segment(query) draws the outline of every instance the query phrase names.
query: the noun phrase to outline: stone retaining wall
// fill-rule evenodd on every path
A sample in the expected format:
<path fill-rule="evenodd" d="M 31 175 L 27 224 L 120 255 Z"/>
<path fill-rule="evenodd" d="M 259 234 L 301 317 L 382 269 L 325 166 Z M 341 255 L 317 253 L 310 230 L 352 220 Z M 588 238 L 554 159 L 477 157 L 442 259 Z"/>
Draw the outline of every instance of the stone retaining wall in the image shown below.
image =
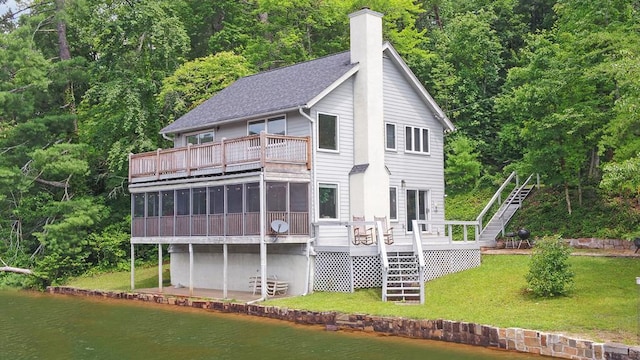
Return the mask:
<path fill-rule="evenodd" d="M 238 313 L 287 321 L 299 324 L 316 325 L 324 325 L 327 330 L 348 330 L 368 332 L 422 339 L 438 340 L 505 350 L 509 350 L 569 359 L 624 360 L 640 360 L 640 347 L 631 347 L 626 345 L 613 343 L 597 343 L 586 340 L 577 339 L 561 335 L 517 328 L 502 328 L 472 323 L 443 320 L 421 320 L 353 314 L 345 314 L 334 312 L 316 312 L 253 304 L 235 303 L 213 300 L 166 295 L 111 291 L 87 290 L 68 287 L 52 287 L 46 289 L 50 293 L 80 296 L 91 296 L 116 299 L 134 300 L 205 309 L 228 313 Z"/>
<path fill-rule="evenodd" d="M 633 241 L 624 240 L 616 239 L 608 239 L 586 238 L 579 238 L 577 239 L 566 239 L 565 241 L 571 246 L 575 248 L 588 249 L 599 249 L 622 250 L 637 250 L 633 242 Z"/>

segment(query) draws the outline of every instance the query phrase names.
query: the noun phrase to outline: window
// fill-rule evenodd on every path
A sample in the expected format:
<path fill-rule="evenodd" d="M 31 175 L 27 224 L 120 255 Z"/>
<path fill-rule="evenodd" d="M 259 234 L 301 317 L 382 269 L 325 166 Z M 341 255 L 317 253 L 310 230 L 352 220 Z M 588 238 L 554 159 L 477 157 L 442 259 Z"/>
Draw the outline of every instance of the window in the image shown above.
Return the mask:
<path fill-rule="evenodd" d="M 397 215 L 397 188 L 395 187 L 391 187 L 389 188 L 390 208 L 390 220 L 397 220 L 398 216 Z"/>
<path fill-rule="evenodd" d="M 319 217 L 322 219 L 338 219 L 338 199 L 337 184 L 319 184 Z"/>
<path fill-rule="evenodd" d="M 225 197 L 224 186 L 216 186 L 209 188 L 209 198 L 210 214 L 224 214 L 224 209 Z"/>
<path fill-rule="evenodd" d="M 174 191 L 162 191 L 161 194 L 161 216 L 173 216 L 174 214 Z"/>
<path fill-rule="evenodd" d="M 396 150 L 396 128 L 395 124 L 390 123 L 386 123 L 385 126 L 385 133 L 386 141 L 385 148 L 388 150 Z"/>
<path fill-rule="evenodd" d="M 207 207 L 206 206 L 206 188 L 196 188 L 192 190 L 192 215 L 205 215 Z"/>
<path fill-rule="evenodd" d="M 260 132 L 264 131 L 270 134 L 282 135 L 286 135 L 286 120 L 285 116 L 281 116 L 277 117 L 271 118 L 265 120 L 249 121 L 247 127 L 248 125 L 248 135 L 255 135 L 260 134 Z"/>
<path fill-rule="evenodd" d="M 412 220 L 427 220 L 429 211 L 428 205 L 429 203 L 429 192 L 424 190 L 406 190 L 407 202 L 407 230 L 412 232 Z M 423 225 L 422 231 L 426 231 L 426 227 Z"/>
<path fill-rule="evenodd" d="M 411 152 L 429 154 L 430 152 L 429 133 L 429 129 L 407 126 L 405 129 L 405 149 L 407 152 Z"/>
<path fill-rule="evenodd" d="M 318 116 L 318 148 L 328 150 L 338 150 L 338 120 L 337 116 L 319 113 Z"/>
<path fill-rule="evenodd" d="M 214 140 L 214 133 L 213 131 L 209 131 L 207 132 L 189 135 L 187 137 L 187 143 L 190 144 L 195 145 L 207 143 L 215 141 Z"/>

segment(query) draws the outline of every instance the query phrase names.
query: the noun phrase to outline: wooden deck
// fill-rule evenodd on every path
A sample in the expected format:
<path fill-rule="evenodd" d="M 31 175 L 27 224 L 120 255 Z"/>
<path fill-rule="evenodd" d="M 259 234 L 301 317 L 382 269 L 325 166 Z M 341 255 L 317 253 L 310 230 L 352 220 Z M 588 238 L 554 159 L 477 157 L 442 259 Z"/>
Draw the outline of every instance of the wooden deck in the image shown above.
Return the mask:
<path fill-rule="evenodd" d="M 290 169 L 311 170 L 311 142 L 309 137 L 297 137 L 260 133 L 262 134 L 232 139 L 223 139 L 222 141 L 169 149 L 159 149 L 153 152 L 129 155 L 129 183 L 211 174 L 222 174 L 231 172 L 246 171 L 267 168 L 282 170 Z"/>

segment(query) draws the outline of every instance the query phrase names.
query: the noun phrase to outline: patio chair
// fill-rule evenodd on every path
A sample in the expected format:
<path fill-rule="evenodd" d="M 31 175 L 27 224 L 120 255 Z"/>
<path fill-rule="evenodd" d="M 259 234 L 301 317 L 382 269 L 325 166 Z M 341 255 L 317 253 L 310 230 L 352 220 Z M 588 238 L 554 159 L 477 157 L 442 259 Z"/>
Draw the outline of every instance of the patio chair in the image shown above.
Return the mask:
<path fill-rule="evenodd" d="M 382 224 L 383 231 L 382 236 L 384 240 L 385 244 L 390 245 L 394 243 L 393 232 L 393 227 L 388 227 L 387 220 L 386 216 L 384 217 L 374 217 L 374 219 L 377 223 L 379 220 Z"/>
<path fill-rule="evenodd" d="M 374 240 L 373 235 L 373 228 L 366 228 L 364 223 L 365 219 L 363 216 L 353 216 L 353 221 L 357 223 L 353 225 L 354 234 L 353 235 L 353 244 L 356 245 L 362 244 L 365 245 L 369 245 L 373 244 Z M 363 222 L 359 224 L 357 222 Z"/>

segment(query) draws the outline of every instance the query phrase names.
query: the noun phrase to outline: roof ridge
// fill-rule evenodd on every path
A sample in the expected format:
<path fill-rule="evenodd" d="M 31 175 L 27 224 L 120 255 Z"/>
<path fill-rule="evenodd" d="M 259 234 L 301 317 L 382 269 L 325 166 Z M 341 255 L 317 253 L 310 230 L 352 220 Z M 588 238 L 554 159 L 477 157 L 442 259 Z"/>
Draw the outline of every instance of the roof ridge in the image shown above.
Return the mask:
<path fill-rule="evenodd" d="M 316 61 L 327 58 L 344 54 L 350 52 L 350 50 L 347 50 L 339 52 L 325 55 L 320 57 L 299 62 L 271 69 L 260 71 L 256 73 L 242 77 L 241 79 L 249 78 L 254 76 L 268 73 L 285 69 L 306 64 L 310 62 Z"/>

